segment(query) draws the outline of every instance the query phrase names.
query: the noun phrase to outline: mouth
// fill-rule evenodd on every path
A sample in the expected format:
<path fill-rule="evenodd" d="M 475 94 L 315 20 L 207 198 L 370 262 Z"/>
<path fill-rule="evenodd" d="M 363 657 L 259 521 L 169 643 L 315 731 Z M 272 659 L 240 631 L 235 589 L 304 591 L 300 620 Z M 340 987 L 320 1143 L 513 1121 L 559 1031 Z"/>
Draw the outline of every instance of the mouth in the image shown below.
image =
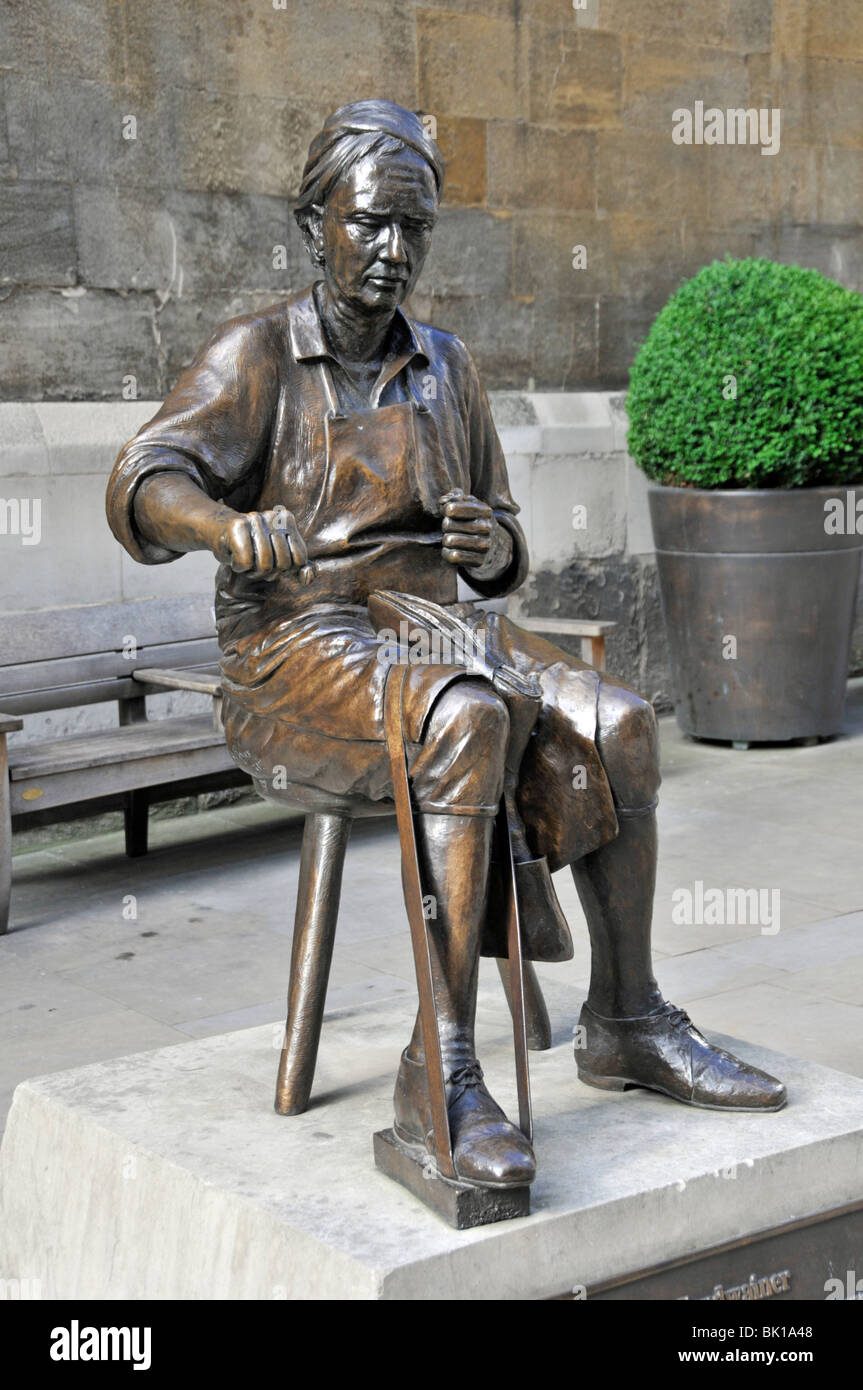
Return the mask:
<path fill-rule="evenodd" d="M 403 286 L 407 283 L 406 277 L 400 276 L 393 276 L 382 274 L 371 274 L 366 277 L 367 282 L 377 288 L 392 289 Z"/>

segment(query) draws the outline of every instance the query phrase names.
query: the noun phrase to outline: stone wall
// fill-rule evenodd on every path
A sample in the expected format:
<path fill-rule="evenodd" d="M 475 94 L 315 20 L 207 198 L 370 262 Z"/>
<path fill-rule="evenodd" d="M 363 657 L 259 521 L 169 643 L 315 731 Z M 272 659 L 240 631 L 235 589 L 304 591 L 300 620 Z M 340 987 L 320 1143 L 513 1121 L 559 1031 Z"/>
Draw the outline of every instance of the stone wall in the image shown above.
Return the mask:
<path fill-rule="evenodd" d="M 863 288 L 863 4 L 856 0 L 371 0 L 6 0 L 0 11 L 0 393 L 9 400 L 161 398 L 180 369 L 219 321 L 296 289 L 312 277 L 288 213 L 309 139 L 332 107 L 359 96 L 387 96 L 434 116 L 450 172 L 443 215 L 415 311 L 466 337 L 491 388 L 566 390 L 624 385 L 636 342 L 678 281 L 717 255 L 758 253 L 817 266 L 851 286 Z M 757 147 L 676 145 L 671 138 L 672 112 L 697 102 L 724 107 L 781 108 L 781 149 L 768 158 Z M 586 268 L 572 268 L 575 246 L 586 247 Z"/>

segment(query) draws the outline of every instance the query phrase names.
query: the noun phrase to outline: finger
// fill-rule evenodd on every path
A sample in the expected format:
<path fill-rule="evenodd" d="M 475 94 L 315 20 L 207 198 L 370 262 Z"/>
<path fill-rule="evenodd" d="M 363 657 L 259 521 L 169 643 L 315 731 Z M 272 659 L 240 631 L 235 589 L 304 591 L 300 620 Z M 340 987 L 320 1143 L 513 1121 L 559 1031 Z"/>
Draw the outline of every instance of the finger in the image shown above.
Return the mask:
<path fill-rule="evenodd" d="M 290 570 L 296 566 L 294 560 L 287 536 L 281 531 L 276 530 L 271 533 L 271 541 L 274 557 L 275 569 L 281 572 Z"/>
<path fill-rule="evenodd" d="M 455 519 L 473 520 L 481 518 L 491 519 L 493 514 L 491 510 L 486 504 L 475 501 L 456 501 L 447 504 L 444 510 L 444 516 Z"/>
<path fill-rule="evenodd" d="M 468 534 L 460 532 L 446 535 L 443 540 L 443 548 L 459 548 L 476 550 L 484 552 L 489 549 L 490 542 L 487 536 Z"/>
<path fill-rule="evenodd" d="M 303 568 L 308 562 L 308 552 L 307 547 L 295 520 L 291 517 L 285 530 L 285 535 L 291 551 L 294 567 Z"/>
<path fill-rule="evenodd" d="M 449 503 L 457 499 L 461 499 L 465 497 L 463 490 L 459 488 L 454 488 L 439 497 L 439 506 L 442 508 Z"/>
<path fill-rule="evenodd" d="M 447 516 L 443 519 L 442 528 L 445 532 L 460 532 L 466 534 L 479 534 L 490 535 L 492 528 L 492 518 L 480 517 L 471 520 L 453 518 Z"/>
<path fill-rule="evenodd" d="M 236 572 L 245 572 L 252 568 L 254 561 L 254 552 L 249 532 L 248 517 L 241 517 L 230 523 L 227 532 L 227 540 L 230 557 L 231 568 Z"/>
<path fill-rule="evenodd" d="M 484 556 L 476 551 L 462 550 L 458 549 L 445 552 L 447 560 L 451 563 L 460 567 L 471 569 L 479 567 L 483 562 Z"/>
<path fill-rule="evenodd" d="M 274 568 L 275 560 L 269 527 L 263 516 L 259 513 L 250 513 L 248 517 L 249 532 L 254 554 L 254 568 L 257 573 L 269 573 Z"/>

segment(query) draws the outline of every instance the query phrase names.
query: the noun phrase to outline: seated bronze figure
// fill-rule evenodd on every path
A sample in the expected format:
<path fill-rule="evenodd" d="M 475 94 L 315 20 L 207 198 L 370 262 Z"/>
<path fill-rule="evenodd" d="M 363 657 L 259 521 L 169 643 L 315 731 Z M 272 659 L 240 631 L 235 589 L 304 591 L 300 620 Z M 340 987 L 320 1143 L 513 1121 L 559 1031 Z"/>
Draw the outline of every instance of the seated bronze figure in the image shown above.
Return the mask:
<path fill-rule="evenodd" d="M 181 376 L 161 410 L 122 451 L 110 480 L 107 513 L 118 540 L 141 563 L 160 564 L 201 548 L 218 558 L 216 617 L 223 662 L 225 734 L 234 759 L 261 782 L 276 778 L 345 796 L 391 799 L 395 789 L 386 725 L 387 691 L 399 671 L 399 715 L 423 888 L 436 904 L 428 923 L 454 1172 L 458 1180 L 483 1187 L 524 1186 L 535 1176 L 534 1150 L 486 1090 L 473 1043 L 478 964 L 488 913 L 493 823 L 508 785 L 525 935 L 536 959 L 566 955 L 566 933 L 547 873 L 570 864 L 591 932 L 592 970 L 576 1067 L 583 1082 L 607 1089 L 649 1087 L 688 1104 L 724 1109 L 776 1110 L 786 1101 L 780 1082 L 709 1044 L 682 1010 L 665 1003 L 652 973 L 650 935 L 656 857 L 657 731 L 653 708 L 631 690 L 500 615 L 457 603 L 458 575 L 483 597 L 506 595 L 523 583 L 529 562 L 490 409 L 468 349 L 456 336 L 408 318 L 400 307 L 415 285 L 430 246 L 444 175 L 441 155 L 417 116 L 387 101 L 360 101 L 335 111 L 311 145 L 295 215 L 321 279 L 286 301 L 223 325 Z M 454 661 L 394 662 L 379 623 L 393 593 L 445 607 L 475 636 L 492 668 L 515 672 L 525 688 L 512 699 L 477 667 Z M 433 1152 L 426 1051 L 419 1017 L 397 1073 L 394 1128 L 400 1142 L 419 1155 Z"/>

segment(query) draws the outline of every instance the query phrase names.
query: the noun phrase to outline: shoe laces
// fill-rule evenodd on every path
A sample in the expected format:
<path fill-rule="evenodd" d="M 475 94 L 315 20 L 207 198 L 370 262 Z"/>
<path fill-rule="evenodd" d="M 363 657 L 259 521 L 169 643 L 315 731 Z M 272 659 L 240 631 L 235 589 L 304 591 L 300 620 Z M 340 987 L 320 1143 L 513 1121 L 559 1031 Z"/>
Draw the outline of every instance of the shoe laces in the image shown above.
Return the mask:
<path fill-rule="evenodd" d="M 457 1099 L 468 1089 L 477 1087 L 483 1084 L 483 1074 L 481 1066 L 476 1059 L 456 1066 L 448 1077 L 448 1083 L 453 1089 L 452 1099 Z"/>
<path fill-rule="evenodd" d="M 692 1027 L 692 1020 L 684 1009 L 668 1004 L 664 1011 L 672 1028 Z"/>

